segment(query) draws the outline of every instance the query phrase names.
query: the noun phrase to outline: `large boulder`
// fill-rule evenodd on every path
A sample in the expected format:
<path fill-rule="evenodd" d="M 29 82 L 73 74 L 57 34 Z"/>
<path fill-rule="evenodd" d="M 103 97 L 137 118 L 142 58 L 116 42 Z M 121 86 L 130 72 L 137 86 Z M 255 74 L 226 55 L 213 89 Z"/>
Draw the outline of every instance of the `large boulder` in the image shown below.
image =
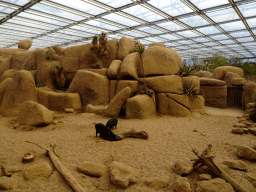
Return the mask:
<path fill-rule="evenodd" d="M 81 98 L 83 109 L 85 109 L 87 104 L 97 105 L 98 104 L 108 104 L 109 102 L 109 81 L 107 77 L 102 75 L 85 70 L 78 70 L 76 74 L 67 91 L 69 93 L 79 93 L 79 94 Z"/>
<path fill-rule="evenodd" d="M 1 105 L 5 92 L 7 87 L 10 83 L 12 80 L 12 78 L 8 78 L 6 79 L 0 83 L 0 105 Z"/>
<path fill-rule="evenodd" d="M 237 73 L 231 72 L 226 72 L 225 77 L 224 75 L 223 81 L 225 81 L 227 85 L 227 86 L 231 86 L 232 85 L 231 81 L 234 79 L 241 78 Z"/>
<path fill-rule="evenodd" d="M 5 176 L 1 176 L 0 179 L 0 188 L 1 192 L 3 189 L 4 191 L 7 190 L 11 190 L 15 188 L 18 184 L 18 180 L 15 179 L 10 177 Z"/>
<path fill-rule="evenodd" d="M 32 43 L 32 39 L 23 39 L 25 40 L 21 40 L 18 45 L 18 49 L 19 48 L 27 50 L 30 48 L 33 42 Z"/>
<path fill-rule="evenodd" d="M 202 181 L 199 181 L 196 188 L 196 192 L 234 192 L 234 190 L 230 183 L 227 183 L 225 180 L 218 178 L 215 179 Z"/>
<path fill-rule="evenodd" d="M 221 80 L 214 79 L 205 77 L 201 77 L 199 78 L 200 80 L 200 86 L 222 86 L 226 85 L 226 82 Z"/>
<path fill-rule="evenodd" d="M 55 50 L 56 54 L 60 56 L 64 54 L 65 50 L 65 49 L 59 46 L 55 45 L 50 48 L 53 48 Z"/>
<path fill-rule="evenodd" d="M 244 86 L 246 84 L 247 80 L 243 78 L 234 78 L 236 79 L 232 79 L 231 84 L 233 86 Z"/>
<path fill-rule="evenodd" d="M 107 75 L 109 79 L 117 79 L 118 77 L 119 72 L 122 62 L 121 60 L 113 60 L 108 69 Z"/>
<path fill-rule="evenodd" d="M 117 54 L 117 59 L 122 60 L 129 54 L 130 54 L 130 51 L 137 46 L 138 42 L 135 40 L 124 36 L 119 40 Z"/>
<path fill-rule="evenodd" d="M 65 51 L 65 56 L 66 56 L 68 52 L 69 57 L 74 57 L 79 57 L 79 69 L 90 68 L 91 66 L 92 65 L 97 63 L 98 62 L 98 58 L 96 54 L 92 50 L 93 44 L 91 43 L 79 46 L 77 46 L 73 47 L 74 51 L 73 49 L 72 52 L 76 51 L 76 52 L 81 54 L 77 55 L 79 54 L 76 54 L 73 56 L 69 53 L 71 53 L 71 50 L 67 50 L 68 48 Z"/>
<path fill-rule="evenodd" d="M 200 78 L 197 76 L 188 76 L 186 77 L 182 77 L 182 82 L 187 84 L 188 85 L 195 86 L 196 91 L 197 89 L 196 93 L 199 93 L 200 89 Z"/>
<path fill-rule="evenodd" d="M 52 91 L 48 91 L 41 88 L 37 88 L 37 91 L 38 103 L 42 104 L 42 105 L 51 110 L 62 111 L 63 111 L 67 108 L 71 108 L 75 110 L 80 110 L 82 107 L 80 95 L 77 93 L 57 93 Z"/>
<path fill-rule="evenodd" d="M 197 72 L 192 75 L 194 75 L 200 77 L 206 77 L 211 78 L 212 77 L 212 73 L 208 71 L 197 71 Z"/>
<path fill-rule="evenodd" d="M 137 71 L 138 71 L 137 67 L 140 63 L 141 61 L 140 56 L 141 55 L 137 52 L 129 54 L 125 57 L 122 64 L 120 68 L 119 77 L 119 78 L 124 79 L 138 79 L 138 76 Z"/>
<path fill-rule="evenodd" d="M 110 97 L 109 101 L 111 101 L 114 97 L 116 95 L 116 91 L 118 80 L 110 80 L 110 89 L 109 93 L 110 91 L 109 95 L 110 93 Z"/>
<path fill-rule="evenodd" d="M 17 52 L 13 55 L 11 64 L 11 68 L 14 69 L 18 69 L 18 70 L 22 69 L 23 65 L 27 60 L 27 59 L 31 57 L 34 51 L 26 50 L 28 51 Z M 31 70 L 31 69 L 28 65 L 26 69 L 27 70 Z"/>
<path fill-rule="evenodd" d="M 1 82 L 2 82 L 6 79 L 9 78 L 13 78 L 13 77 L 18 70 L 14 69 L 7 69 L 2 75 L 0 81 Z"/>
<path fill-rule="evenodd" d="M 240 67 L 226 66 L 220 66 L 222 67 L 218 67 L 214 69 L 212 74 L 212 78 L 220 80 L 223 80 L 225 76 L 226 73 L 228 72 L 232 72 L 238 74 L 242 79 L 244 76 L 244 74 L 243 69 L 239 68 Z"/>
<path fill-rule="evenodd" d="M 47 109 L 47 108 L 40 104 L 36 102 L 32 101 L 25 101 L 21 106 L 17 119 L 18 121 L 28 125 L 35 126 L 45 126 L 49 124 L 53 123 L 53 112 Z"/>
<path fill-rule="evenodd" d="M 227 86 L 225 85 L 223 86 L 200 86 L 200 88 L 205 95 L 205 105 L 207 106 L 221 108 L 226 108 L 227 106 Z"/>
<path fill-rule="evenodd" d="M 0 50 L 0 56 L 2 56 L 4 58 L 11 58 L 16 52 L 23 51 L 27 51 L 24 49 L 19 49 L 21 48 L 15 49 L 11 49 L 7 48 L 9 49 L 3 48 L 1 49 Z"/>
<path fill-rule="evenodd" d="M 11 68 L 11 58 L 0 58 L 0 79 L 2 75 L 6 70 Z"/>
<path fill-rule="evenodd" d="M 20 108 L 22 103 L 28 100 L 34 101 L 37 102 L 37 93 L 34 79 L 30 72 L 25 70 L 21 70 L 17 72 L 16 72 L 12 80 L 7 87 L 5 93 L 0 109 L 1 114 L 6 117 L 10 116 L 14 116 L 18 115 Z"/>
<path fill-rule="evenodd" d="M 104 112 L 105 116 L 111 117 L 114 118 L 118 117 L 120 112 L 126 101 L 130 96 L 131 92 L 131 90 L 128 86 L 121 91 L 112 99 L 107 108 Z"/>
<path fill-rule="evenodd" d="M 165 47 L 166 46 L 162 43 L 154 43 L 156 42 L 152 43 L 148 46 L 150 47 L 157 46 Z"/>
<path fill-rule="evenodd" d="M 162 75 L 173 75 L 179 72 L 180 68 L 182 65 L 182 61 L 180 57 L 177 52 L 176 52 L 172 49 L 159 46 L 154 46 L 146 49 L 142 55 L 142 59 L 143 67 L 141 64 L 139 67 L 139 76 L 142 77 L 143 75 L 143 70 L 145 76 Z"/>
<path fill-rule="evenodd" d="M 37 84 L 41 84 L 46 85 L 52 89 L 54 89 L 55 88 L 53 76 L 50 73 L 50 68 L 54 66 L 55 65 L 59 65 L 59 62 L 55 61 L 46 61 L 41 63 L 37 66 L 37 70 L 36 79 Z"/>
<path fill-rule="evenodd" d="M 130 88 L 132 93 L 136 93 L 138 89 L 139 82 L 135 80 L 119 80 L 116 86 L 116 90 L 115 94 L 117 94 L 126 87 L 129 87 Z"/>
<path fill-rule="evenodd" d="M 107 73 L 108 69 L 106 68 L 96 69 L 88 68 L 90 69 L 85 69 L 92 72 L 97 73 L 104 76 L 107 76 Z"/>
<path fill-rule="evenodd" d="M 141 94 L 143 95 L 137 95 L 131 98 L 127 99 L 126 104 L 126 118 L 136 118 L 141 119 L 149 117 L 155 115 L 156 111 L 156 107 L 154 102 L 152 98 L 145 94 Z"/>
<path fill-rule="evenodd" d="M 182 81 L 181 77 L 180 77 L 176 75 L 167 75 L 169 76 L 165 76 L 149 77 L 145 78 L 145 82 L 147 85 L 149 87 L 155 91 L 155 92 L 166 93 L 183 94 L 183 88 Z"/>
<path fill-rule="evenodd" d="M 48 53 L 48 49 L 42 49 L 38 48 L 36 49 L 35 49 L 31 55 L 23 64 L 22 69 L 37 69 L 37 66 L 41 63 L 47 61 L 46 56 Z"/>
<path fill-rule="evenodd" d="M 191 112 L 190 112 L 189 108 L 185 107 L 184 103 L 185 104 L 190 105 L 188 97 L 187 99 L 184 98 L 188 96 L 181 95 L 177 95 L 168 93 L 157 93 L 156 96 L 156 100 L 157 112 L 160 114 L 162 114 L 174 116 L 183 116 L 181 117 L 187 116 L 191 116 Z M 182 101 L 182 104 L 179 102 Z M 172 99 L 175 98 L 176 100 Z"/>
<path fill-rule="evenodd" d="M 130 183 L 135 183 L 137 182 L 137 178 L 138 176 L 137 171 L 135 171 L 132 167 L 125 165 L 122 163 L 115 161 L 114 161 L 110 164 L 109 169 L 109 171 L 111 182 L 115 185 L 122 188 L 127 188 Z"/>
<path fill-rule="evenodd" d="M 108 68 L 114 59 L 115 61 L 117 57 L 118 41 L 117 39 L 114 39 L 106 41 L 106 45 L 108 54 L 103 56 L 101 60 L 102 67 L 107 68 Z"/>
<path fill-rule="evenodd" d="M 244 108 L 248 103 L 254 102 L 254 98 L 252 97 L 256 97 L 256 83 L 254 82 L 248 82 L 244 85 L 243 98 L 243 104 Z"/>

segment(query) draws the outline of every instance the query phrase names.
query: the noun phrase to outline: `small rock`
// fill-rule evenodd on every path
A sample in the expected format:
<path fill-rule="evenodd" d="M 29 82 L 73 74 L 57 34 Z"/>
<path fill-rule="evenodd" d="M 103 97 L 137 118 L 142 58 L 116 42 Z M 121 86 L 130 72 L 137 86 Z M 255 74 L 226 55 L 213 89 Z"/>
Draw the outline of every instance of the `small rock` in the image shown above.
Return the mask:
<path fill-rule="evenodd" d="M 16 123 L 13 127 L 13 129 L 17 129 L 20 125 L 20 123 Z"/>
<path fill-rule="evenodd" d="M 207 180 L 211 180 L 212 179 L 211 175 L 207 174 L 200 174 L 199 177 L 199 181 Z"/>
<path fill-rule="evenodd" d="M 249 131 L 254 135 L 256 135 L 256 128 L 249 128 Z"/>
<path fill-rule="evenodd" d="M 130 183 L 136 183 L 137 181 L 137 177 L 138 177 L 137 173 L 132 167 L 128 166 L 116 161 L 114 161 L 110 164 L 109 169 L 109 170 L 111 181 L 112 183 L 117 186 L 123 188 L 127 188 Z"/>
<path fill-rule="evenodd" d="M 256 160 L 256 151 L 254 149 L 247 147 L 243 146 L 239 146 L 237 150 L 237 155 L 240 157 L 242 157 L 248 160 L 252 160 L 250 161 Z"/>
<path fill-rule="evenodd" d="M 252 183 L 255 182 L 256 182 L 256 173 L 250 172 L 248 173 L 247 173 L 245 177 L 248 181 Z"/>
<path fill-rule="evenodd" d="M 249 129 L 247 128 L 243 128 L 242 127 L 243 131 L 244 134 L 248 134 L 249 133 Z"/>
<path fill-rule="evenodd" d="M 246 125 L 242 123 L 236 123 L 238 124 L 234 124 L 233 127 L 247 128 L 247 125 Z"/>
<path fill-rule="evenodd" d="M 167 187 L 169 182 L 169 177 L 153 177 L 149 178 L 145 181 L 148 186 L 157 190 Z"/>
<path fill-rule="evenodd" d="M 57 119 L 56 121 L 55 119 L 53 122 L 54 125 L 57 125 L 58 123 Z"/>
<path fill-rule="evenodd" d="M 67 113 L 73 113 L 74 111 L 74 109 L 72 108 L 66 108 L 65 111 Z"/>
<path fill-rule="evenodd" d="M 241 128 L 233 128 L 232 131 L 232 133 L 239 134 L 243 134 L 244 130 Z"/>
<path fill-rule="evenodd" d="M 222 162 L 223 164 L 230 168 L 241 170 L 246 171 L 247 169 L 247 167 L 245 163 L 239 160 L 228 160 L 230 161 L 226 161 Z"/>
<path fill-rule="evenodd" d="M 50 177 L 52 172 L 52 168 L 50 167 L 49 163 L 45 162 L 40 162 L 42 163 L 39 163 L 29 166 L 26 170 L 24 174 L 25 179 L 28 180 L 33 180 L 40 177 L 40 178 L 44 177 L 42 178 L 48 178 Z"/>
<path fill-rule="evenodd" d="M 219 178 L 216 178 L 216 179 L 201 181 L 200 181 L 197 183 L 196 192 L 234 192 L 234 190 L 232 186 L 224 180 Z"/>
<path fill-rule="evenodd" d="M 18 183 L 18 182 L 17 180 L 6 176 L 2 176 L 1 178 L 0 176 L 0 190 L 10 190 L 16 187 Z"/>
<path fill-rule="evenodd" d="M 246 105 L 246 109 L 256 108 L 254 107 L 256 107 L 256 103 L 249 103 Z"/>
<path fill-rule="evenodd" d="M 10 176 L 14 174 L 15 173 L 23 171 L 22 170 L 22 168 L 17 166 L 8 166 L 6 167 L 5 168 L 5 174 L 8 176 Z"/>
<path fill-rule="evenodd" d="M 192 165 L 188 163 L 181 159 L 179 160 L 177 160 L 174 165 L 173 167 L 173 171 L 174 170 L 176 174 L 181 175 L 190 173 L 193 169 Z"/>
<path fill-rule="evenodd" d="M 177 176 L 175 180 L 172 189 L 173 187 L 174 191 L 181 192 L 192 192 L 192 190 L 189 182 L 187 178 L 186 177 L 182 177 L 178 175 Z"/>
<path fill-rule="evenodd" d="M 85 161 L 78 167 L 78 171 L 82 173 L 87 175 L 96 177 L 100 177 L 104 174 L 104 170 L 106 170 L 106 166 L 102 164 L 99 164 L 92 162 Z"/>

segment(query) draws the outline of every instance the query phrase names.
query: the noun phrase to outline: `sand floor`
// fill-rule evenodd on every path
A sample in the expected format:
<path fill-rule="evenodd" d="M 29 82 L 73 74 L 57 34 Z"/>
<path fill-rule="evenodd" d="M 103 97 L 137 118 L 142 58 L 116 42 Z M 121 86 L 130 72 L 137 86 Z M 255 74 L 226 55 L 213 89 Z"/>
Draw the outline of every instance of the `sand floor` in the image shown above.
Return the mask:
<path fill-rule="evenodd" d="M 60 157 L 61 162 L 67 167 L 87 192 L 109 191 L 118 192 L 124 191 L 131 192 L 139 192 L 156 191 L 156 190 L 147 186 L 144 182 L 151 177 L 173 177 L 172 165 L 176 160 L 181 159 L 188 161 L 196 157 L 190 149 L 195 148 L 200 152 L 206 148 L 209 143 L 213 145 L 213 151 L 216 156 L 215 162 L 220 162 L 227 160 L 239 159 L 235 153 L 237 145 L 243 145 L 251 147 L 256 146 L 256 137 L 250 134 L 245 135 L 236 135 L 231 133 L 232 125 L 238 121 L 237 116 L 241 116 L 241 111 L 229 109 L 225 110 L 206 108 L 207 114 L 219 114 L 217 115 L 203 115 L 200 117 L 173 117 L 164 115 L 146 119 L 119 119 L 117 129 L 113 132 L 120 132 L 129 130 L 133 128 L 138 131 L 142 130 L 147 132 L 149 136 L 148 140 L 136 138 L 126 138 L 121 141 L 111 142 L 100 139 L 95 137 L 95 132 L 94 123 L 106 123 L 108 119 L 91 113 L 71 114 L 58 114 L 58 124 L 30 130 L 19 129 L 13 129 L 14 118 L 0 118 L 0 165 L 7 166 L 19 166 L 24 170 L 28 166 L 41 161 L 49 162 L 54 169 L 52 176 L 48 179 L 39 179 L 32 181 L 26 181 L 23 177 L 24 171 L 18 173 L 14 176 L 19 180 L 19 187 L 10 191 L 17 192 L 71 192 L 73 191 L 54 167 L 49 158 L 45 154 L 44 150 L 34 145 L 24 142 L 27 140 L 35 142 L 46 147 L 52 144 L 57 144 L 56 152 Z M 120 189 L 112 184 L 107 169 L 101 178 L 94 178 L 77 172 L 77 166 L 85 160 L 101 163 L 108 165 L 113 161 L 119 161 L 136 169 L 140 176 L 137 184 L 130 185 L 127 189 Z M 24 165 L 21 161 L 23 155 L 28 152 L 32 152 L 35 156 L 35 161 Z M 256 172 L 256 164 L 242 159 L 248 166 L 250 171 Z M 196 179 L 196 175 L 188 176 L 192 183 Z M 159 191 L 171 191 L 169 187 L 158 190 Z M 195 191 L 195 185 L 191 186 Z M 221 116 L 219 112 L 223 113 Z"/>

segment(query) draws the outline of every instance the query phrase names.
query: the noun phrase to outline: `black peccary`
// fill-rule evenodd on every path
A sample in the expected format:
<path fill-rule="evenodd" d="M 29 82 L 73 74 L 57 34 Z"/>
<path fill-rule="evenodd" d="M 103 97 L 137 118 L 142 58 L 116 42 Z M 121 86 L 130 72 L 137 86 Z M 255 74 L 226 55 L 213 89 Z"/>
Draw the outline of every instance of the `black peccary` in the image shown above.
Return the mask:
<path fill-rule="evenodd" d="M 118 119 L 114 118 L 110 118 L 112 119 L 109 119 L 106 125 L 107 128 L 111 130 L 113 129 L 113 127 L 117 128 Z"/>
<path fill-rule="evenodd" d="M 96 136 L 97 138 L 97 134 L 100 133 L 100 137 L 101 137 L 106 140 L 111 141 L 117 141 L 117 138 L 115 134 L 103 124 L 101 123 L 99 123 L 95 125 L 96 132 Z"/>

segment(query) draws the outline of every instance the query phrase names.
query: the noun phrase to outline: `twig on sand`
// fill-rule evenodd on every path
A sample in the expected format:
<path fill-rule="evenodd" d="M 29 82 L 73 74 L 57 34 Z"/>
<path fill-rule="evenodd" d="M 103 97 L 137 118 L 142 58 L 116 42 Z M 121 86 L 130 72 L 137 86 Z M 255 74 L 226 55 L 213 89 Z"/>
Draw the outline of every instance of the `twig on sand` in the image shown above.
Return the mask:
<path fill-rule="evenodd" d="M 230 183 L 233 188 L 238 192 L 250 192 L 247 190 L 242 186 L 234 179 L 223 170 L 221 168 L 217 167 L 213 161 L 214 156 L 210 156 L 212 146 L 211 144 L 202 152 L 201 156 L 195 149 L 192 149 L 193 153 L 198 157 L 198 159 L 194 159 L 193 170 L 195 170 L 205 165 L 218 176 L 223 179 L 227 182 Z"/>
<path fill-rule="evenodd" d="M 26 141 L 26 142 L 34 144 L 41 148 L 46 150 L 48 155 L 49 155 L 51 160 L 56 168 L 61 174 L 69 184 L 74 190 L 76 192 L 85 192 L 85 191 L 82 187 L 74 177 L 71 173 L 59 160 L 57 155 L 54 150 L 55 146 L 56 145 L 50 145 L 50 147 L 48 148 L 41 146 L 38 144 L 30 141 Z"/>
<path fill-rule="evenodd" d="M 121 133 L 115 133 L 115 136 L 116 134 L 118 140 L 120 140 L 128 137 L 139 138 L 148 139 L 148 134 L 144 131 L 142 131 L 138 132 L 133 129 L 129 130 L 131 131 L 119 132 Z"/>

